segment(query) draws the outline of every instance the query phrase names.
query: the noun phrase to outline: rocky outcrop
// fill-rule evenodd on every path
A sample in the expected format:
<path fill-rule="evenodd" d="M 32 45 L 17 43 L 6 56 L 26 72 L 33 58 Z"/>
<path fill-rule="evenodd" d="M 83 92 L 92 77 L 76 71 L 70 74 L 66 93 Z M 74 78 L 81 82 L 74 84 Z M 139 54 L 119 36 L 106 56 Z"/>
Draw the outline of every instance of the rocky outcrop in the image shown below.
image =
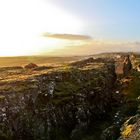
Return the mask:
<path fill-rule="evenodd" d="M 115 65 L 116 69 L 115 67 L 116 71 L 116 74 L 119 75 L 127 75 L 128 73 L 132 68 L 131 60 L 130 59 L 128 54 L 127 56 L 123 56 L 121 57 L 117 60 L 116 61 L 116 67 Z"/>
<path fill-rule="evenodd" d="M 108 60 L 105 62 L 96 63 L 90 62 L 87 67 L 87 63 L 81 67 L 71 67 L 64 69 L 53 71 L 47 74 L 42 74 L 32 77 L 28 79 L 23 83 L 18 82 L 11 87 L 16 86 L 19 88 L 22 84 L 22 89 L 21 88 L 17 95 L 9 92 L 5 97 L 1 99 L 0 104 L 0 139 L 15 140 L 23 140 L 27 139 L 36 140 L 62 140 L 73 139 L 71 140 L 83 139 L 81 138 L 84 134 L 83 129 L 85 133 L 89 130 L 91 125 L 97 120 L 102 120 L 111 109 L 111 106 L 114 100 L 113 97 L 112 89 L 116 80 L 115 67 L 113 60 Z M 23 86 L 27 86 L 31 88 L 23 88 Z"/>
<path fill-rule="evenodd" d="M 85 66 L 95 63 L 93 64 L 107 63 L 114 63 L 114 60 L 111 58 L 95 58 L 91 57 L 86 59 L 85 59 L 71 63 L 70 62 L 70 66 L 77 67 L 85 67 Z"/>
<path fill-rule="evenodd" d="M 125 75 L 129 73 L 128 72 L 132 69 L 131 59 L 130 61 L 129 55 L 125 57 L 124 62 L 124 69 L 123 67 L 124 73 Z"/>
<path fill-rule="evenodd" d="M 30 63 L 25 66 L 26 69 L 31 69 L 39 67 L 37 65 L 33 63 Z"/>
<path fill-rule="evenodd" d="M 84 66 L 89 63 L 93 63 L 94 61 L 95 60 L 91 57 L 89 58 L 82 60 L 74 62 L 69 65 L 74 66 L 80 66 L 78 67 Z"/>

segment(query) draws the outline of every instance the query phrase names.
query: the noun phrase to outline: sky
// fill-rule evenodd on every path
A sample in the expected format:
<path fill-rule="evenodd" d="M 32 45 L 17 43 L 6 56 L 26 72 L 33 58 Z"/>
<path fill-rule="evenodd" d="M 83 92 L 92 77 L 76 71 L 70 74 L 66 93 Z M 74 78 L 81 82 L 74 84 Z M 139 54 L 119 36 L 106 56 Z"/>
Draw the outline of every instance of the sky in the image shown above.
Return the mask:
<path fill-rule="evenodd" d="M 94 37 L 95 38 L 99 38 L 113 40 L 123 40 L 130 41 L 130 40 L 134 41 L 138 41 L 140 36 L 140 27 L 139 29 L 140 21 L 140 10 L 139 5 L 140 7 L 140 1 L 138 0 L 51 0 L 53 3 L 62 8 L 73 13 L 75 15 L 80 18 L 85 22 L 84 27 L 81 32 L 84 34 L 88 34 Z"/>
<path fill-rule="evenodd" d="M 81 55 L 99 53 L 106 52 L 131 51 L 140 52 L 140 27 L 139 29 L 140 21 L 140 0 L 3 0 L 5 1 L 0 0 L 0 50 L 0 56 L 9 56 L 32 55 Z"/>

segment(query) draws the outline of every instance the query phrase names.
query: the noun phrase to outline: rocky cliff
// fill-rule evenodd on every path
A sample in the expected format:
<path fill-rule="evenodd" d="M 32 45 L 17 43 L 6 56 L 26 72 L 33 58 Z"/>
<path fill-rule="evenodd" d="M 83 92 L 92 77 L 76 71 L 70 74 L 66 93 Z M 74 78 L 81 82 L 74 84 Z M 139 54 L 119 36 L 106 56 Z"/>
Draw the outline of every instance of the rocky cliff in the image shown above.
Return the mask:
<path fill-rule="evenodd" d="M 95 126 L 96 122 L 104 119 L 111 110 L 114 102 L 120 102 L 115 99 L 113 90 L 116 79 L 115 68 L 115 64 L 113 60 L 109 59 L 96 59 L 98 60 L 91 59 L 83 60 L 80 62 L 68 65 L 62 67 L 48 72 L 38 73 L 27 77 L 19 79 L 1 80 L 0 83 L 0 139 L 3 140 L 69 140 L 79 140 L 84 139 L 85 136 L 89 131 L 93 133 L 95 132 L 91 130 L 91 127 Z"/>

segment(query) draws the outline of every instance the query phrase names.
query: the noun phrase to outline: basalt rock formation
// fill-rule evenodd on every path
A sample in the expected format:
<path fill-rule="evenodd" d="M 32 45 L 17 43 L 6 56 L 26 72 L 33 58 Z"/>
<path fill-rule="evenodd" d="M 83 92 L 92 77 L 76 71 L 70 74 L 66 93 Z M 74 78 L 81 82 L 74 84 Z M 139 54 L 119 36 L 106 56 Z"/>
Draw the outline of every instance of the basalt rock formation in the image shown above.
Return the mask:
<path fill-rule="evenodd" d="M 121 76 L 127 75 L 130 70 L 132 69 L 132 65 L 129 55 L 125 56 L 123 55 L 117 58 L 120 58 L 116 60 L 116 66 L 115 67 L 117 76 L 118 75 L 123 75 Z"/>
<path fill-rule="evenodd" d="M 84 136 L 90 129 L 92 124 L 93 124 L 98 120 L 104 119 L 107 114 L 111 111 L 113 103 L 117 102 L 114 97 L 114 93 L 112 92 L 116 79 L 115 67 L 115 63 L 112 59 L 102 60 L 103 59 L 97 60 L 89 59 L 82 62 L 75 63 L 74 66 L 64 66 L 64 68 L 58 69 L 54 71 L 51 71 L 45 74 L 38 74 L 30 77 L 24 80 L 14 80 L 2 82 L 0 84 L 0 92 L 1 96 L 0 101 L 0 139 L 3 140 L 68 140 L 81 140 Z"/>
<path fill-rule="evenodd" d="M 26 69 L 31 69 L 39 67 L 37 65 L 33 63 L 30 63 L 25 66 Z"/>

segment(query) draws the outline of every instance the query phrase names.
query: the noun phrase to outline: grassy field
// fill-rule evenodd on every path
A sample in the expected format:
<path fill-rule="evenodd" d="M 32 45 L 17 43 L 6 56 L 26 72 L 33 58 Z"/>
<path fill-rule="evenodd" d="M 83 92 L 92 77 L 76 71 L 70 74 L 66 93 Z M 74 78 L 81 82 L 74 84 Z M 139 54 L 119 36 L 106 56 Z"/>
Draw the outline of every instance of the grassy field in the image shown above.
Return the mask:
<path fill-rule="evenodd" d="M 18 57 L 0 57 L 0 67 L 5 67 L 9 66 L 7 67 L 16 66 L 23 66 L 30 63 L 34 63 L 38 65 L 57 65 L 67 63 L 81 59 L 83 57 L 78 56 L 68 57 L 55 57 L 39 56 L 20 56 Z"/>

